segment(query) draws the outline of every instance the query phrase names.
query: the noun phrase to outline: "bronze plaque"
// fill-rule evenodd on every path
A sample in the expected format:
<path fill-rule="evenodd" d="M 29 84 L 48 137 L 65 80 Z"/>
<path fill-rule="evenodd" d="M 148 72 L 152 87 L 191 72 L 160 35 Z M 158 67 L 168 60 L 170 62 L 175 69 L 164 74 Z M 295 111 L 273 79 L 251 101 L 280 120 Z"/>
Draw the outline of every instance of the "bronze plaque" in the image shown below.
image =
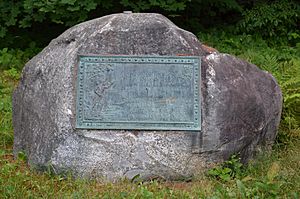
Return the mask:
<path fill-rule="evenodd" d="M 132 129 L 155 130 L 201 130 L 200 93 L 200 57 L 142 56 L 95 56 L 81 55 L 78 58 L 77 85 L 76 121 L 76 127 L 86 129 Z"/>

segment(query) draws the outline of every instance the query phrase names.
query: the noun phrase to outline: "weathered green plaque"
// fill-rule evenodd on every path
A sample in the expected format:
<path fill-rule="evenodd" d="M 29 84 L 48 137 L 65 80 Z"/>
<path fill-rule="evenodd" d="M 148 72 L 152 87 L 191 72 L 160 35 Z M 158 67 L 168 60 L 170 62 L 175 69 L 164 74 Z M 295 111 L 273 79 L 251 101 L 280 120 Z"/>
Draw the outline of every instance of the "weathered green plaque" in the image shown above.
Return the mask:
<path fill-rule="evenodd" d="M 185 57 L 179 56 L 175 57 L 165 56 L 91 56 L 81 55 L 77 58 L 79 59 L 77 74 L 77 90 L 76 127 L 86 129 L 133 129 L 156 130 L 201 130 L 200 113 L 200 57 Z"/>

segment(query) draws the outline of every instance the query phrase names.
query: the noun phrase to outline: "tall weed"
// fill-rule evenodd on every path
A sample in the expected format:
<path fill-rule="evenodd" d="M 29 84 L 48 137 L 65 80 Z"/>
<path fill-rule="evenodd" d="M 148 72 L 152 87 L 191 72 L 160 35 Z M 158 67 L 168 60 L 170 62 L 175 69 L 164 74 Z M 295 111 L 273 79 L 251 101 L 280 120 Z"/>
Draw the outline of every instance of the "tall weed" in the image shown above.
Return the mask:
<path fill-rule="evenodd" d="M 267 1 L 262 1 L 250 9 L 243 10 L 243 18 L 239 23 L 237 27 L 238 32 L 244 34 L 256 34 L 258 33 L 265 38 L 273 38 L 267 41 L 272 43 L 286 41 L 287 38 L 290 44 L 294 44 L 300 41 L 300 35 L 299 28 L 298 24 L 300 20 L 300 14 L 299 16 L 300 8 L 300 4 L 295 1 L 289 0 L 277 0 L 271 3 Z"/>

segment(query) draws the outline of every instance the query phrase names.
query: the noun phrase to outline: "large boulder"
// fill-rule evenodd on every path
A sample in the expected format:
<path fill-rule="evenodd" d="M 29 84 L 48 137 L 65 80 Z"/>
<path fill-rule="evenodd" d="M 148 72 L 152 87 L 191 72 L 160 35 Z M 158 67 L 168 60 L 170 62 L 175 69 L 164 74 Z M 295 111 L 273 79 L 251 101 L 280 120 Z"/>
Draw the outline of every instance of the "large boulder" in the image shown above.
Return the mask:
<path fill-rule="evenodd" d="M 201 44 L 193 34 L 179 28 L 161 14 L 122 14 L 110 15 L 82 23 L 71 28 L 55 39 L 41 52 L 27 63 L 23 70 L 21 80 L 13 95 L 14 154 L 23 151 L 27 154 L 30 165 L 40 168 L 51 166 L 57 172 L 72 171 L 76 176 L 101 177 L 108 180 L 114 180 L 123 177 L 131 178 L 138 174 L 145 178 L 156 176 L 168 179 L 173 179 L 191 176 L 198 173 L 212 163 L 226 160 L 231 154 L 240 153 L 244 160 L 250 158 L 256 151 L 269 146 L 273 143 L 279 123 L 282 103 L 282 98 L 280 89 L 272 75 L 259 69 L 254 65 L 230 55 L 220 53 L 211 48 Z M 149 55 L 189 55 L 200 56 L 202 61 L 201 103 L 202 121 L 202 132 L 194 133 L 187 131 L 108 130 L 88 130 L 75 128 L 76 108 L 76 67 L 78 54 Z"/>

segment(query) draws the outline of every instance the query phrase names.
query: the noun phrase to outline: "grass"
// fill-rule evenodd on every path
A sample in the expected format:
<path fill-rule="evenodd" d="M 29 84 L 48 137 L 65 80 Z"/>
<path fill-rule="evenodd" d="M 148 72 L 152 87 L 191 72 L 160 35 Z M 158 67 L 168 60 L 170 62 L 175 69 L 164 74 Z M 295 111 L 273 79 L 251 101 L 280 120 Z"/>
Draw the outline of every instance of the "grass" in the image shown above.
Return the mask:
<path fill-rule="evenodd" d="M 207 175 L 196 177 L 190 182 L 164 182 L 152 181 L 143 183 L 139 182 L 136 183 L 125 180 L 115 184 L 84 180 L 82 179 L 76 180 L 71 177 L 54 176 L 48 173 L 39 173 L 29 168 L 24 160 L 14 160 L 9 150 L 1 154 L 0 169 L 0 198 L 251 198 L 255 197 L 260 198 L 298 198 L 300 191 L 300 169 L 299 165 L 300 161 L 300 142 L 299 139 L 290 143 L 284 150 L 280 149 L 276 149 L 270 154 L 261 155 L 247 166 L 243 171 L 243 177 L 232 179 L 228 181 L 221 181 Z"/>
<path fill-rule="evenodd" d="M 11 69 L 4 71 L 0 71 L 0 136 L 0 151 L 8 148 L 12 145 L 13 141 L 13 137 L 12 118 L 12 93 L 13 89 L 16 84 L 18 79 L 19 79 L 19 76 L 14 78 L 11 76 L 9 72 L 14 70 L 15 72 L 15 69 Z"/>
<path fill-rule="evenodd" d="M 276 47 L 270 47 L 262 40 L 248 36 L 234 36 L 218 33 L 220 35 L 204 34 L 199 35 L 201 40 L 223 52 L 231 53 L 258 65 L 263 69 L 272 72 L 282 87 L 285 103 L 281 126 L 277 142 L 274 146 L 272 152 L 259 155 L 246 166 L 236 173 L 235 177 L 231 176 L 225 180 L 220 177 L 221 173 L 213 176 L 204 171 L 202 176 L 197 176 L 188 182 L 181 181 L 175 182 L 162 181 L 138 182 L 131 182 L 125 179 L 115 184 L 97 182 L 96 180 L 74 179 L 70 176 L 53 175 L 49 172 L 40 173 L 28 167 L 26 163 L 26 156 L 21 153 L 18 159 L 14 159 L 12 153 L 13 136 L 12 121 L 11 94 L 20 76 L 20 64 L 24 64 L 32 54 L 26 57 L 22 51 L 15 50 L 11 51 L 5 50 L 0 51 L 0 177 L 0 198 L 296 198 L 300 198 L 300 140 L 299 115 L 298 108 L 300 107 L 298 98 L 289 96 L 297 96 L 300 87 L 298 83 L 300 67 L 297 47 L 280 46 Z M 18 57 L 22 54 L 22 59 L 15 59 L 11 68 L 7 57 Z M 221 164 L 218 168 L 221 172 L 229 169 Z"/>

